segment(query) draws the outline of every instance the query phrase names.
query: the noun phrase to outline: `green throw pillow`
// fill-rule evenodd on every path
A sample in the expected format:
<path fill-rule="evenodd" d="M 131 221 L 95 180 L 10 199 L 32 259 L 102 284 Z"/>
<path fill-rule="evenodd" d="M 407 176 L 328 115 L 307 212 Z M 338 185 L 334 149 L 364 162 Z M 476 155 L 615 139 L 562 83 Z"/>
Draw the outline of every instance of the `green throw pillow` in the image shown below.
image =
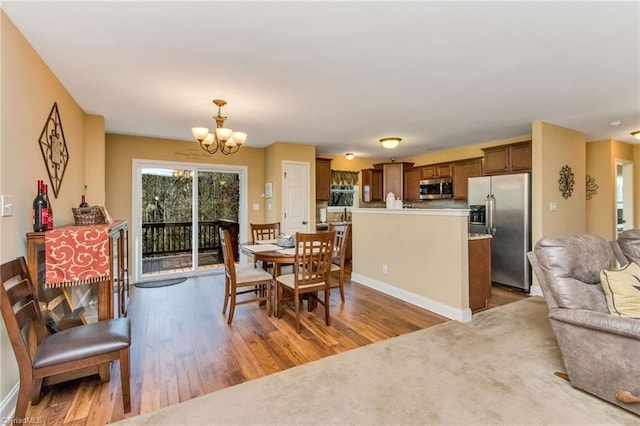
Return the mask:
<path fill-rule="evenodd" d="M 633 261 L 621 270 L 602 270 L 600 274 L 601 282 L 606 298 L 609 310 L 611 314 L 625 317 L 640 318 L 640 266 Z"/>

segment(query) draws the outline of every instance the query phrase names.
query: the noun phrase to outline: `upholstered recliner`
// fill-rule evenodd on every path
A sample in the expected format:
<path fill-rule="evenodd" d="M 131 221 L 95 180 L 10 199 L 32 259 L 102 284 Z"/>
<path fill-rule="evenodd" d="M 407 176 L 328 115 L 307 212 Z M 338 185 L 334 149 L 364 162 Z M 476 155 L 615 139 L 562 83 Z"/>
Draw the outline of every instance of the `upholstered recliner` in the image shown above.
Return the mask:
<path fill-rule="evenodd" d="M 571 385 L 640 415 L 640 363 L 638 359 L 640 352 L 640 319 L 609 315 L 606 299 L 600 283 L 600 270 L 610 268 L 613 258 L 612 249 L 607 241 L 595 235 L 579 234 L 557 238 L 543 238 L 528 255 L 538 281 L 549 308 L 549 319 L 561 351 L 563 360 Z"/>
<path fill-rule="evenodd" d="M 624 266 L 631 262 L 634 262 L 640 265 L 640 229 L 631 229 L 622 232 L 615 241 L 610 242 L 619 265 Z"/>

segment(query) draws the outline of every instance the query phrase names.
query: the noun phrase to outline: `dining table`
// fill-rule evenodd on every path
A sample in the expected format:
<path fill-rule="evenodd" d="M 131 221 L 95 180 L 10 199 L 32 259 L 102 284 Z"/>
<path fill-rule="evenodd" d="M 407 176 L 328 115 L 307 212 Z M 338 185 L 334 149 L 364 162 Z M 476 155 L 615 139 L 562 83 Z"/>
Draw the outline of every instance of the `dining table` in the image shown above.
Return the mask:
<path fill-rule="evenodd" d="M 274 285 L 275 287 L 272 292 L 274 294 L 272 306 L 274 307 L 273 311 L 277 316 L 278 308 L 277 287 L 276 278 L 281 274 L 282 266 L 293 265 L 295 261 L 295 247 L 283 247 L 276 244 L 277 240 L 262 240 L 257 242 L 244 242 L 239 245 L 241 252 L 254 260 L 263 262 L 263 264 L 271 263 L 274 265 L 273 270 Z"/>

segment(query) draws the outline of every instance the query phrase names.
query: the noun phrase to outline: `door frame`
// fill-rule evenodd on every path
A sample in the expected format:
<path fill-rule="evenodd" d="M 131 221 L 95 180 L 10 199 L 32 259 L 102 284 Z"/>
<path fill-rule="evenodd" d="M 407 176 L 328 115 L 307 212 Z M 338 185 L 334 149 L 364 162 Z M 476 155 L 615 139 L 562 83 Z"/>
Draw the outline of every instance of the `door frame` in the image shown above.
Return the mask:
<path fill-rule="evenodd" d="M 618 198 L 618 190 L 617 186 L 618 174 L 618 166 L 622 166 L 623 194 L 623 218 L 625 222 L 623 226 L 623 230 L 631 229 L 637 227 L 634 221 L 634 190 L 635 192 L 633 175 L 634 163 L 633 161 L 619 158 L 615 158 L 615 178 L 614 201 L 615 205 L 614 210 L 614 230 L 615 228 L 614 236 L 617 235 L 617 220 Z"/>
<path fill-rule="evenodd" d="M 130 235 L 131 253 L 130 257 L 132 269 L 130 275 L 135 283 L 157 279 L 158 275 L 142 277 L 142 263 L 141 242 L 142 218 L 141 213 L 142 175 L 142 168 L 165 168 L 187 170 L 193 170 L 196 177 L 198 171 L 238 173 L 240 191 L 238 216 L 239 228 L 239 241 L 245 241 L 248 227 L 247 211 L 248 201 L 248 166 L 219 164 L 171 161 L 140 159 L 133 158 L 132 163 L 132 184 L 131 215 L 132 221 L 130 229 Z M 222 272 L 210 269 L 197 269 L 197 251 L 192 252 L 193 269 L 189 271 L 183 271 L 175 273 L 168 273 L 160 275 L 163 279 L 169 278 L 208 275 Z M 193 205 L 192 222 L 197 221 L 197 196 L 193 196 L 192 201 Z M 193 195 L 198 193 L 197 178 L 193 181 Z M 197 236 L 194 232 L 192 246 L 197 247 L 193 242 Z"/>

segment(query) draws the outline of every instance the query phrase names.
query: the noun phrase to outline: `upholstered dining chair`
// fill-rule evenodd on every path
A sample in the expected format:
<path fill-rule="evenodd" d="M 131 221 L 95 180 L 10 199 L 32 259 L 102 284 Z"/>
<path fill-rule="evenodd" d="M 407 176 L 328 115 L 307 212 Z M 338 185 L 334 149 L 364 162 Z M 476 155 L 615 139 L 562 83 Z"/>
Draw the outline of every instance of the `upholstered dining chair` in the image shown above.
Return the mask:
<path fill-rule="evenodd" d="M 33 287 L 24 258 L 21 257 L 0 265 L 0 302 L 2 314 L 18 365 L 20 381 L 15 415 L 15 419 L 24 419 L 30 401 L 34 405 L 39 403 L 42 385 L 61 381 L 59 374 L 72 372 L 93 366 L 99 366 L 114 360 L 119 360 L 124 412 L 130 412 L 130 360 L 131 327 L 129 318 L 117 318 L 74 327 L 50 335 L 44 322 L 37 298 L 33 291 Z M 104 382 L 109 380 L 109 369 L 100 375 Z"/>
<path fill-rule="evenodd" d="M 230 307 L 227 324 L 231 326 L 235 310 L 236 305 L 258 302 L 266 302 L 267 314 L 271 316 L 271 307 L 272 289 L 274 280 L 272 275 L 263 269 L 251 267 L 247 268 L 236 265 L 233 254 L 233 250 L 230 243 L 231 237 L 228 230 L 220 229 L 220 239 L 222 248 L 225 272 L 225 293 L 222 313 L 226 313 L 227 305 L 230 304 Z M 255 297 L 239 300 L 237 296 L 254 293 Z"/>
<path fill-rule="evenodd" d="M 295 258 L 292 274 L 279 275 L 276 279 L 277 295 L 278 317 L 282 319 L 283 309 L 283 301 L 285 292 L 292 294 L 295 306 L 296 329 L 299 334 L 301 332 L 300 319 L 300 302 L 301 296 L 307 294 L 309 298 L 308 304 L 313 299 L 324 306 L 326 324 L 330 326 L 330 316 L 329 312 L 330 300 L 330 268 L 335 240 L 335 231 L 316 233 L 296 233 Z M 323 300 L 318 297 L 318 292 L 324 292 Z"/>
<path fill-rule="evenodd" d="M 336 224 L 330 223 L 328 230 L 336 233 L 333 256 L 331 266 L 331 273 L 338 272 L 339 274 L 338 281 L 338 285 L 340 292 L 342 302 L 345 301 L 344 289 L 345 269 L 345 263 L 347 251 L 347 245 L 351 232 L 351 224 Z"/>

